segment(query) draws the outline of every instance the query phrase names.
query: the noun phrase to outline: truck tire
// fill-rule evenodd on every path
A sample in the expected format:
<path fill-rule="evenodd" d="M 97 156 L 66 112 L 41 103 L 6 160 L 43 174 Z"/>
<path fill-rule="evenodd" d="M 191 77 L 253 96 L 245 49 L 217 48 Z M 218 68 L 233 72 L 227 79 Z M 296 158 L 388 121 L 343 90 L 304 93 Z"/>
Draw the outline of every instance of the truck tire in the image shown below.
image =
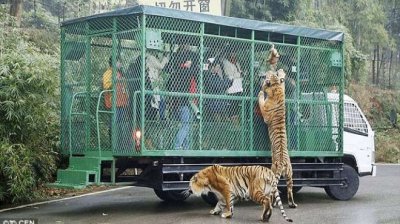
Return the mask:
<path fill-rule="evenodd" d="M 326 185 L 325 190 L 329 197 L 333 198 L 332 199 L 344 201 L 349 200 L 355 195 L 359 187 L 359 178 L 358 174 L 353 167 L 346 165 L 343 165 L 343 169 L 339 174 L 334 177 L 336 177 L 340 178 L 341 177 L 346 179 L 343 182 L 343 186 L 327 186 Z"/>
<path fill-rule="evenodd" d="M 218 199 L 214 193 L 210 192 L 207 193 L 209 194 L 202 194 L 201 196 L 204 201 L 210 205 L 214 207 L 214 205 L 215 207 L 218 201 Z"/>
<path fill-rule="evenodd" d="M 187 199 L 190 196 L 185 194 L 184 195 L 184 191 L 176 190 L 178 191 L 164 191 L 156 189 L 154 189 L 155 194 L 162 200 L 164 201 L 171 202 L 183 201 Z"/>

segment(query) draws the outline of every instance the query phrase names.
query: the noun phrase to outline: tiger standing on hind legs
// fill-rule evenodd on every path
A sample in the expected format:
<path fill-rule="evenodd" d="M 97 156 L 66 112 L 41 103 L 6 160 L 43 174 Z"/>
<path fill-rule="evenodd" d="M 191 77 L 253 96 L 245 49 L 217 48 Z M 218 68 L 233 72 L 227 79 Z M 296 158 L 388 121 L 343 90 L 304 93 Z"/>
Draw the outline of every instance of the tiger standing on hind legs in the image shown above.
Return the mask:
<path fill-rule="evenodd" d="M 268 126 L 269 137 L 271 142 L 272 162 L 271 168 L 277 179 L 279 180 L 281 176 L 286 177 L 288 203 L 290 208 L 296 208 L 297 206 L 294 201 L 293 194 L 293 178 L 292 180 L 293 173 L 290 158 L 288 153 L 287 144 L 286 124 L 285 121 L 286 117 L 285 98 L 285 73 L 282 69 L 276 70 L 276 65 L 280 56 L 277 50 L 272 46 L 267 61 L 270 63 L 271 69 L 267 72 L 266 77 L 261 90 L 258 95 L 258 101 L 261 113 L 265 122 Z M 264 94 L 268 97 L 264 98 Z"/>

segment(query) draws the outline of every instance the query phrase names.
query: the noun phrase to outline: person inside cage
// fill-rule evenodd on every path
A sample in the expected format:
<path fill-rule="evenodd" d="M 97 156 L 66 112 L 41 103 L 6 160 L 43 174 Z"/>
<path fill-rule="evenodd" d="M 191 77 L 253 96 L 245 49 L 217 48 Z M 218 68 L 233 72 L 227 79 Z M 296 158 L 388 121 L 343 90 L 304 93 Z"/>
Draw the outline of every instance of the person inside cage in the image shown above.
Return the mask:
<path fill-rule="evenodd" d="M 171 92 L 188 93 L 196 91 L 197 76 L 199 72 L 199 64 L 197 55 L 195 52 L 191 51 L 189 45 L 182 45 L 173 56 L 172 60 L 173 64 L 171 64 L 169 69 L 172 74 L 171 74 L 167 83 L 167 90 Z M 190 126 L 190 122 L 192 118 L 192 114 L 191 105 L 195 102 L 187 96 L 174 96 L 169 98 L 168 106 L 170 115 L 173 120 L 179 120 L 181 123 L 179 130 L 175 138 L 174 149 L 189 149 Z"/>
<path fill-rule="evenodd" d="M 133 111 L 135 101 L 134 97 L 134 93 L 138 91 L 142 91 L 142 61 L 143 59 L 141 55 L 139 55 L 131 62 L 126 72 L 127 79 L 129 80 L 129 91 L 130 95 L 129 104 L 129 117 L 135 118 L 135 122 L 133 124 L 134 128 L 139 128 L 141 123 L 141 110 L 142 112 L 141 103 L 141 98 L 140 94 L 136 96 L 136 111 Z M 144 115 L 145 121 L 151 121 L 157 119 L 157 113 L 158 109 L 152 106 L 153 98 L 152 94 L 145 94 L 144 101 Z M 155 129 L 153 126 L 153 122 L 149 122 L 146 126 L 147 131 L 148 135 L 146 135 L 145 142 L 146 149 L 154 149 L 153 136 L 153 131 L 149 131 Z M 152 90 L 152 83 L 149 76 L 149 70 L 147 65 L 144 70 L 144 80 L 145 78 L 144 89 L 147 90 Z"/>
<path fill-rule="evenodd" d="M 148 72 L 148 76 L 150 81 L 151 87 L 153 91 L 158 91 L 162 90 L 162 88 L 164 81 L 163 77 L 161 72 L 169 60 L 169 57 L 164 55 L 160 57 L 158 56 L 159 50 L 148 49 L 146 53 L 146 68 Z M 163 120 L 165 119 L 165 101 L 164 96 L 157 95 L 153 95 L 151 102 L 151 107 L 155 113 L 158 111 L 160 116 L 160 119 Z"/>
<path fill-rule="evenodd" d="M 239 61 L 238 61 L 236 52 L 232 51 L 227 53 L 227 55 L 223 61 L 223 69 L 224 73 L 228 79 L 229 78 L 232 82 L 232 84 L 226 91 L 226 93 L 232 96 L 241 96 L 243 91 L 242 81 L 243 79 L 243 74 Z M 231 100 L 230 102 L 230 106 L 229 111 L 231 118 L 235 120 L 236 121 L 237 119 L 238 121 L 240 108 L 239 107 L 240 101 L 236 100 Z"/>
<path fill-rule="evenodd" d="M 203 102 L 204 102 L 204 120 L 208 123 L 205 125 L 208 125 L 205 131 L 204 145 L 203 146 L 204 148 L 213 149 L 222 149 L 229 145 L 228 140 L 220 130 L 224 129 L 223 128 L 223 123 L 226 122 L 227 115 L 226 111 L 228 110 L 229 106 L 229 101 L 225 99 L 205 98 Z M 215 58 L 209 58 L 207 61 L 207 69 L 204 73 L 204 93 L 212 95 L 220 95 L 220 97 L 226 94 L 226 89 L 230 87 L 232 83 L 223 73 L 223 72 L 220 60 Z"/>
<path fill-rule="evenodd" d="M 116 98 L 115 101 L 112 99 L 113 93 L 111 92 L 105 92 L 104 97 L 105 109 L 112 109 L 113 102 L 115 102 L 115 119 L 116 132 L 113 132 L 118 136 L 117 143 L 119 148 L 129 147 L 130 143 L 128 121 L 128 109 L 129 95 L 125 78 L 123 76 L 121 66 L 119 59 L 115 62 L 115 88 L 113 85 L 113 68 L 112 57 L 110 57 L 108 63 L 109 65 L 107 69 L 103 74 L 102 81 L 103 79 L 103 90 L 114 90 Z M 112 122 L 110 122 L 110 126 L 113 127 Z"/>
<path fill-rule="evenodd" d="M 232 85 L 232 81 L 223 74 L 222 66 L 218 60 L 214 58 L 210 58 L 207 60 L 208 64 L 208 69 L 205 73 L 204 80 L 204 87 L 205 93 L 209 94 L 220 95 L 225 95 L 225 91 Z M 205 119 L 211 121 L 216 121 L 221 120 L 226 113 L 229 105 L 227 100 L 223 99 L 206 99 L 204 104 L 206 113 Z"/>

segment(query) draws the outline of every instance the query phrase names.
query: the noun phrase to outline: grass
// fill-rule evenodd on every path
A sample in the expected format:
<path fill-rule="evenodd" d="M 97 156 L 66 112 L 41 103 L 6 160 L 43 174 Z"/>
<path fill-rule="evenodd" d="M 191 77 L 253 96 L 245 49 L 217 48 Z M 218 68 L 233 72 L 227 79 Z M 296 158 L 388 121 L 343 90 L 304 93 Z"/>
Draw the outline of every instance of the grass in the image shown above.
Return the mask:
<path fill-rule="evenodd" d="M 376 162 L 391 163 L 400 163 L 400 130 L 396 128 L 391 129 L 378 131 L 377 130 L 375 138 L 376 158 Z"/>

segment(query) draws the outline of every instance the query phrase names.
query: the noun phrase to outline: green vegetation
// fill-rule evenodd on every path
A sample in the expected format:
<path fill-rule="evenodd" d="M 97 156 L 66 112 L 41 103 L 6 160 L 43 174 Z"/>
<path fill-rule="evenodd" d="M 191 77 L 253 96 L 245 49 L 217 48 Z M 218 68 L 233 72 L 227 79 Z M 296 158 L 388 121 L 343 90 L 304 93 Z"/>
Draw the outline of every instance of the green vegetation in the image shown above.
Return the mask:
<path fill-rule="evenodd" d="M 56 169 L 57 149 L 59 134 L 59 81 L 58 77 L 59 53 L 57 42 L 45 37 L 47 32 L 39 32 L 35 30 L 20 29 L 7 25 L 13 22 L 7 14 L 0 11 L 0 101 L 0 201 L 20 202 L 34 197 L 36 187 L 41 183 L 49 181 Z"/>
<path fill-rule="evenodd" d="M 54 174 L 58 157 L 59 132 L 59 33 L 58 22 L 64 19 L 88 15 L 92 13 L 89 0 L 74 0 L 68 1 L 38 0 L 34 1 L 8 0 L 9 4 L 0 4 L 0 201 L 17 202 L 33 199 L 40 184 L 50 180 Z M 351 0 L 347 1 L 333 0 L 267 0 L 261 1 L 239 0 L 226 0 L 230 8 L 230 16 L 239 17 L 335 30 L 339 30 L 345 33 L 346 43 L 346 92 L 357 100 L 376 131 L 376 161 L 398 163 L 400 159 L 400 129 L 393 127 L 389 121 L 390 111 L 400 112 L 399 83 L 400 75 L 400 0 L 377 1 L 373 0 Z M 16 17 L 9 17 L 11 7 L 11 14 Z M 126 3 L 135 3 L 130 0 Z"/>
<path fill-rule="evenodd" d="M 371 86 L 351 84 L 347 90 L 349 95 L 353 97 L 356 100 L 374 129 L 375 133 L 376 162 L 393 163 L 400 163 L 400 130 L 399 126 L 400 124 L 400 98 L 398 97 L 400 93 L 398 90 L 383 90 L 379 88 Z M 390 121 L 390 113 L 393 109 L 397 114 L 397 127 L 393 127 Z"/>

